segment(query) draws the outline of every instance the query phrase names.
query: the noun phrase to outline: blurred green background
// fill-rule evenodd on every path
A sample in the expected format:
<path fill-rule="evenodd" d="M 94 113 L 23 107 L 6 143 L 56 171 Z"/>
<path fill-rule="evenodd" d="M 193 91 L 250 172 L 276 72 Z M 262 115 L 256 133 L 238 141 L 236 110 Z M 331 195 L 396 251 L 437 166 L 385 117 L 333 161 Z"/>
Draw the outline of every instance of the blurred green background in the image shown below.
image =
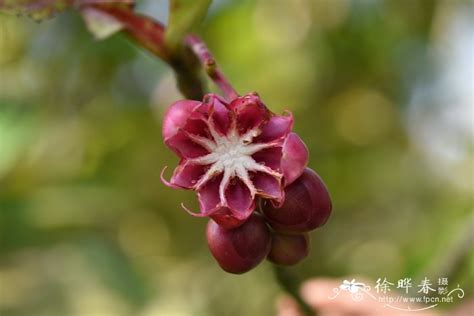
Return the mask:
<path fill-rule="evenodd" d="M 239 277 L 222 271 L 208 252 L 204 234 L 205 220 L 190 217 L 179 206 L 181 202 L 197 208 L 194 193 L 172 190 L 160 183 L 159 175 L 164 166 L 174 166 L 178 159 L 161 143 L 161 120 L 167 105 L 180 98 L 171 70 L 161 61 L 136 47 L 121 34 L 103 41 L 95 41 L 75 12 L 67 12 L 38 24 L 26 18 L 0 14 L 0 315 L 81 316 L 273 315 L 276 296 L 281 293 L 268 262 Z M 369 0 L 215 1 L 200 32 L 239 93 L 258 91 L 267 106 L 277 113 L 289 108 L 295 115 L 295 127 L 310 149 L 310 166 L 324 178 L 334 201 L 333 215 L 327 225 L 313 233 L 311 256 L 293 270 L 303 278 L 327 276 L 342 280 L 349 274 L 374 279 L 386 277 L 393 282 L 401 278 L 449 277 L 450 287 L 459 284 L 470 298 L 474 294 L 472 238 L 474 130 L 473 126 L 474 44 L 474 7 L 470 1 Z M 167 1 L 139 1 L 138 10 L 166 22 Z"/>

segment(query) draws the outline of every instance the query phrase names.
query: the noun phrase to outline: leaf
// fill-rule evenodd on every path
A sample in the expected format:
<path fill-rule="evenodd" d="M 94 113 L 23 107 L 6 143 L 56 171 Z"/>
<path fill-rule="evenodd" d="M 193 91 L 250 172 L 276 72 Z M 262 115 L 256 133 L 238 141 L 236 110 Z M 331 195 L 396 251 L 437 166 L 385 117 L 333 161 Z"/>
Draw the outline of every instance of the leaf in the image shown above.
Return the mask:
<path fill-rule="evenodd" d="M 203 20 L 212 1 L 213 0 L 170 0 L 169 11 L 170 11 L 169 18 L 169 23 L 166 30 L 165 39 L 168 47 L 173 51 L 178 47 L 184 37 L 193 30 Z"/>
<path fill-rule="evenodd" d="M 0 0 L 0 12 L 11 14 L 30 16 L 33 20 L 40 21 L 49 18 L 59 12 L 72 7 L 79 8 L 89 5 L 100 3 L 119 4 L 132 4 L 135 0 Z"/>

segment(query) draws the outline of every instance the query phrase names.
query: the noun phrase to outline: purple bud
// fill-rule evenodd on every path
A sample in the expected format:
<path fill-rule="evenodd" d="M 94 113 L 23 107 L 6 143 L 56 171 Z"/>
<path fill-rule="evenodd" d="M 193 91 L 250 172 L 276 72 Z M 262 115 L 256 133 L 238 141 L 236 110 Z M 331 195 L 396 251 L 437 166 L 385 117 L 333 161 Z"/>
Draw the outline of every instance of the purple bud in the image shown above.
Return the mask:
<path fill-rule="evenodd" d="M 260 263 L 269 254 L 271 243 L 271 237 L 269 229 L 260 215 L 253 214 L 245 223 L 238 227 L 233 229 L 225 229 L 212 220 L 208 222 L 206 234 L 209 248 L 212 254 L 222 269 L 230 273 L 240 274 L 249 271 Z"/>
<path fill-rule="evenodd" d="M 261 208 L 264 215 L 268 222 L 276 231 L 288 233 L 298 233 L 307 232 L 323 225 L 328 219 L 331 213 L 332 206 L 330 197 L 325 185 L 322 180 L 312 169 L 306 168 L 301 176 L 291 184 L 285 188 L 285 200 L 283 204 L 280 208 L 276 208 L 273 204 L 267 201 L 263 201 Z"/>
<path fill-rule="evenodd" d="M 300 262 L 308 255 L 309 251 L 309 237 L 308 233 L 301 234 L 295 235 L 287 235 L 283 234 L 275 233 L 272 239 L 272 244 L 270 252 L 267 258 L 270 261 L 276 264 L 288 266 L 294 265 Z"/>

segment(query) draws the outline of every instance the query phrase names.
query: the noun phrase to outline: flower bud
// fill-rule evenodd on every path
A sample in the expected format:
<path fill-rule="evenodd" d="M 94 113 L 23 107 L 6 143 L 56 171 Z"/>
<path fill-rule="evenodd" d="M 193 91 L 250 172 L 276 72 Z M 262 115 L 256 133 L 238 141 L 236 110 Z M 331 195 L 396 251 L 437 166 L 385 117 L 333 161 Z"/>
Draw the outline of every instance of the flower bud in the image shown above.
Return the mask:
<path fill-rule="evenodd" d="M 261 205 L 261 209 L 266 219 L 273 229 L 279 232 L 290 233 L 298 233 L 307 232 L 323 225 L 328 219 L 331 213 L 332 206 L 329 194 L 322 180 L 312 169 L 306 168 L 301 176 L 291 184 L 285 188 L 285 200 L 283 204 L 280 208 L 276 208 L 274 204 L 264 201 Z"/>
<path fill-rule="evenodd" d="M 300 262 L 308 255 L 309 251 L 309 237 L 308 233 L 301 234 L 295 235 L 288 235 L 277 233 L 275 233 L 272 238 L 272 244 L 270 252 L 267 259 L 275 264 L 289 266 L 294 265 Z"/>
<path fill-rule="evenodd" d="M 249 271 L 260 263 L 269 254 L 271 243 L 271 237 L 269 229 L 260 215 L 252 214 L 244 224 L 236 228 L 230 229 L 226 229 L 219 225 L 213 220 L 208 221 L 206 235 L 209 248 L 212 254 L 222 269 L 230 273 L 240 274 Z"/>

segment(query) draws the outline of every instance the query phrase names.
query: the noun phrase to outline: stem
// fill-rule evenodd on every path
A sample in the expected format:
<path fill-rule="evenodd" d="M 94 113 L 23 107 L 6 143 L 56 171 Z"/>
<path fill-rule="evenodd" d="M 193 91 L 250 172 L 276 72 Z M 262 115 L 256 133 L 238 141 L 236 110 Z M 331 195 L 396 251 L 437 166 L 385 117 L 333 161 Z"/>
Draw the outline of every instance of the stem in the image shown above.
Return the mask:
<path fill-rule="evenodd" d="M 200 38 L 195 35 L 188 35 L 185 39 L 185 43 L 194 53 L 201 63 L 203 67 L 207 74 L 221 90 L 227 100 L 232 100 L 238 97 L 239 95 L 231 85 L 217 65 L 215 60 L 208 48 L 205 44 Z"/>
<path fill-rule="evenodd" d="M 303 315 L 317 315 L 317 312 L 313 309 L 304 301 L 299 292 L 299 288 L 301 283 L 298 277 L 291 271 L 287 268 L 282 267 L 274 264 L 273 268 L 275 275 L 276 279 L 278 283 L 284 291 L 291 295 L 293 299 L 297 302 L 302 311 Z"/>
<path fill-rule="evenodd" d="M 205 92 L 205 82 L 201 74 L 200 68 L 203 67 L 206 73 L 223 92 L 225 98 L 230 101 L 239 96 L 217 65 L 214 58 L 205 44 L 200 38 L 194 35 L 189 35 L 185 37 L 184 42 L 176 48 L 171 50 L 166 44 L 165 39 L 165 28 L 160 22 L 156 21 L 149 17 L 135 13 L 130 6 L 123 6 L 107 4 L 94 4 L 89 6 L 95 9 L 111 16 L 117 20 L 122 24 L 124 33 L 126 34 L 139 45 L 152 53 L 170 65 L 174 70 L 177 80 L 178 86 L 181 92 L 186 98 L 198 100 L 202 100 Z"/>
<path fill-rule="evenodd" d="M 169 65 L 173 68 L 179 90 L 187 98 L 200 101 L 202 100 L 206 91 L 206 86 L 205 79 L 203 78 L 199 61 L 191 51 L 182 46 L 170 60 Z"/>
<path fill-rule="evenodd" d="M 110 4 L 96 4 L 88 6 L 109 15 L 119 21 L 123 27 L 123 32 L 137 44 L 144 48 L 170 65 L 173 69 L 177 79 L 178 87 L 183 95 L 187 98 L 197 100 L 202 100 L 205 92 L 205 82 L 201 75 L 199 61 L 190 50 L 184 48 L 171 52 L 165 43 L 165 27 L 159 22 L 147 16 L 136 14 L 130 6 L 121 6 Z"/>
<path fill-rule="evenodd" d="M 97 3 L 84 8 L 92 8 L 110 16 L 120 22 L 123 28 L 123 32 L 129 36 L 136 43 L 169 64 L 170 61 L 170 55 L 168 50 L 164 43 L 165 28 L 161 23 L 146 16 L 135 13 L 132 8 L 128 6 L 103 3 Z"/>

